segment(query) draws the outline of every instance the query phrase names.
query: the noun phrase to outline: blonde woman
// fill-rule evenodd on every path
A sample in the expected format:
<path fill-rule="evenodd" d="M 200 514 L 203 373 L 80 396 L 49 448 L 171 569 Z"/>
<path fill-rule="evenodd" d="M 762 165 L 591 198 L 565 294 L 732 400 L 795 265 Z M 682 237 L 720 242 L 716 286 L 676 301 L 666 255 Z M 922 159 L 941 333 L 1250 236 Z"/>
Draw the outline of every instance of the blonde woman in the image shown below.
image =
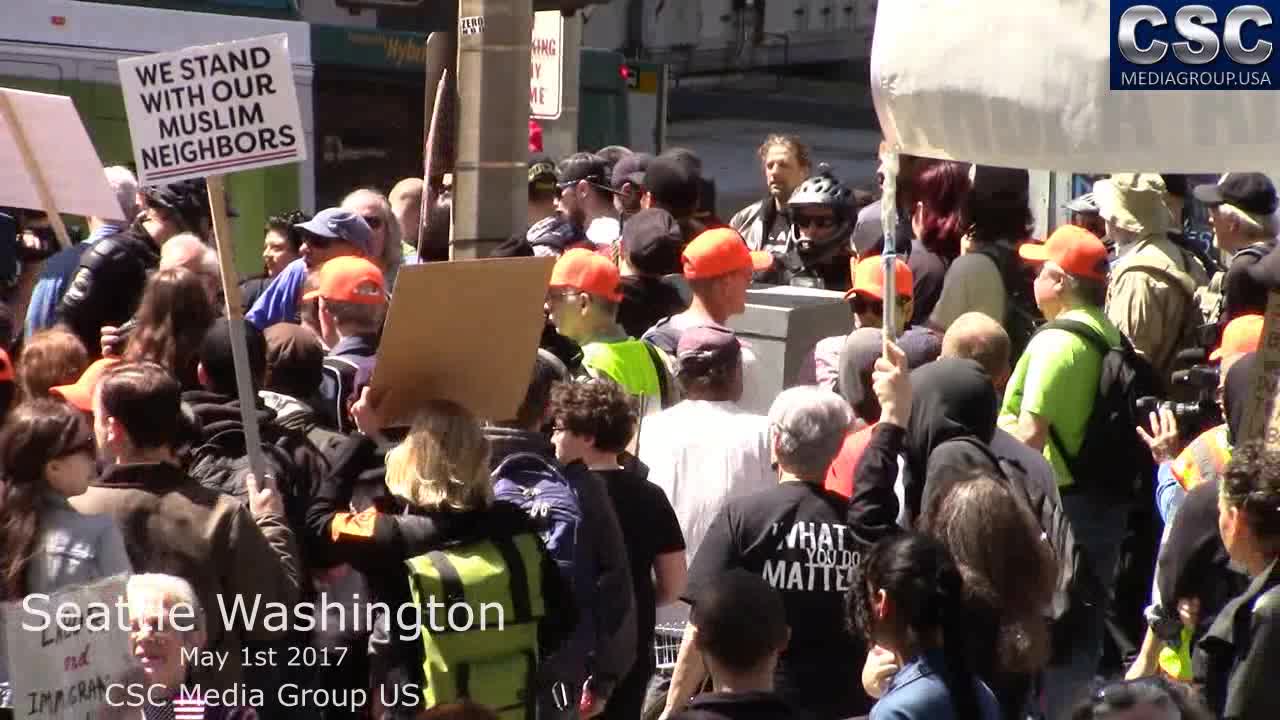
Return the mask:
<path fill-rule="evenodd" d="M 406 561 L 435 550 L 474 543 L 510 539 L 536 532 L 525 512 L 510 504 L 494 502 L 488 466 L 489 448 L 479 421 L 463 407 L 448 401 L 434 401 L 423 407 L 405 439 L 387 448 L 379 446 L 383 425 L 370 405 L 367 387 L 351 411 L 360 430 L 339 453 L 333 471 L 322 485 L 307 514 L 308 529 L 320 552 L 317 562 L 331 565 L 348 564 L 367 578 L 369 603 L 376 608 L 383 604 L 391 613 L 378 618 L 371 672 L 384 702 L 398 697 L 406 709 L 422 703 L 424 645 L 418 634 L 428 620 L 400 610 L 414 605 Z M 540 567 L 525 570 L 540 572 L 546 615 L 539 624 L 538 639 L 543 656 L 558 648 L 577 620 L 568 588 L 554 562 L 539 542 Z M 351 502 L 358 481 L 362 500 Z"/>

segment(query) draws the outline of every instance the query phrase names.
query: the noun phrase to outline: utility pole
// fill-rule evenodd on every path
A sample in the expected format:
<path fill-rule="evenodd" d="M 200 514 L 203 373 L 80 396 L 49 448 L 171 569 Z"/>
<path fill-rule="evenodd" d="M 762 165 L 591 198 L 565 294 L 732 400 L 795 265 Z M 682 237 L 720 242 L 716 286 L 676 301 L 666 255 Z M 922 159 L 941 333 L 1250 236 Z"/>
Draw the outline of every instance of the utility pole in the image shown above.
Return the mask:
<path fill-rule="evenodd" d="M 530 55 L 533 9 L 533 0 L 460 0 L 457 42 L 457 68 L 459 107 L 457 122 L 457 150 L 453 184 L 453 225 L 450 256 L 454 260 L 482 258 L 524 226 L 527 212 L 527 134 L 529 111 Z"/>

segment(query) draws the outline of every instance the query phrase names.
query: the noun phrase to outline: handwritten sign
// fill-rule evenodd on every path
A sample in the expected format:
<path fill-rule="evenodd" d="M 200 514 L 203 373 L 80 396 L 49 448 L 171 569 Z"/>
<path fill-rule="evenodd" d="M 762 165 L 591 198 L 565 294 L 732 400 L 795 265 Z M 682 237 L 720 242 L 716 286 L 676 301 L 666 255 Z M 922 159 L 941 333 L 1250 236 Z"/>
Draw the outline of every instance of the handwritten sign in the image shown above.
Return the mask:
<path fill-rule="evenodd" d="M 8 603 L 3 607 L 5 641 L 15 717 L 19 720 L 95 720 L 110 715 L 107 688 L 122 681 L 132 666 L 127 625 L 120 618 L 120 608 L 125 605 L 127 578 L 121 575 L 90 585 L 50 595 L 24 609 L 22 602 Z"/>
<path fill-rule="evenodd" d="M 266 37 L 186 49 L 119 60 L 118 65 L 140 184 L 167 182 L 306 160 L 306 147 L 285 33 Z"/>
<path fill-rule="evenodd" d="M 533 118 L 554 120 L 560 117 L 562 110 L 563 18 L 559 10 L 536 12 L 534 16 L 531 46 L 530 98 L 530 113 Z"/>
<path fill-rule="evenodd" d="M 1277 412 L 1280 408 L 1280 403 L 1276 403 L 1277 391 L 1277 381 L 1280 376 L 1280 292 L 1272 292 L 1269 296 L 1264 322 L 1262 341 L 1259 348 L 1259 361 L 1255 367 L 1255 374 L 1251 381 L 1252 388 L 1243 421 L 1242 436 L 1245 441 L 1262 439 L 1267 449 L 1280 449 L 1280 417 Z"/>

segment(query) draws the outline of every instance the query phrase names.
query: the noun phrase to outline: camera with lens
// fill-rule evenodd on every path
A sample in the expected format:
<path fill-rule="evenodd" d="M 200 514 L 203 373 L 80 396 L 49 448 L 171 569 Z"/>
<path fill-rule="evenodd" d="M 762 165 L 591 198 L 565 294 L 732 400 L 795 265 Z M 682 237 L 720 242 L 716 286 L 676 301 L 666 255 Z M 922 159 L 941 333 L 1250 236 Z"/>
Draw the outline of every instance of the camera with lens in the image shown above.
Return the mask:
<path fill-rule="evenodd" d="M 1219 368 L 1208 364 L 1197 364 L 1171 374 L 1172 394 L 1176 397 L 1191 397 L 1190 401 L 1164 401 L 1155 397 L 1140 398 L 1137 403 L 1139 411 L 1144 414 L 1167 409 L 1173 413 L 1177 420 L 1180 435 L 1187 443 L 1204 431 L 1224 422 L 1217 400 L 1217 391 L 1219 384 Z"/>

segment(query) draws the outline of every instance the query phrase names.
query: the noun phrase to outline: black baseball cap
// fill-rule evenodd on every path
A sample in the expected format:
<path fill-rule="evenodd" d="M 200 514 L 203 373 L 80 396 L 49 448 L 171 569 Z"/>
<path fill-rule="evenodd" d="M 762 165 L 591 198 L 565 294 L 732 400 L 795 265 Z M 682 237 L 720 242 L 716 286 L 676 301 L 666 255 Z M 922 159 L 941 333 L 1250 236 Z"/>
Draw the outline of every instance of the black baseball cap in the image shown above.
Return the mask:
<path fill-rule="evenodd" d="M 1250 214 L 1259 215 L 1269 215 L 1275 212 L 1279 203 L 1275 186 L 1265 174 L 1254 172 L 1250 173 L 1226 173 L 1217 184 L 1198 185 L 1194 191 L 1194 196 L 1203 203 L 1210 206 L 1228 204 Z"/>
<path fill-rule="evenodd" d="M 700 189 L 698 176 L 691 171 L 686 163 L 671 157 L 661 156 L 652 160 L 645 171 L 643 186 L 653 197 L 657 204 L 677 216 L 689 216 L 697 209 Z"/>
<path fill-rule="evenodd" d="M 634 153 L 620 159 L 614 166 L 611 179 L 612 187 L 616 190 L 621 190 L 626 183 L 630 183 L 635 186 L 644 186 L 644 177 L 649 164 L 653 161 L 653 156 L 646 153 Z"/>
<path fill-rule="evenodd" d="M 567 187 L 583 180 L 608 190 L 607 164 L 604 159 L 592 153 L 580 152 L 567 157 L 560 162 L 558 170 L 560 187 Z"/>
<path fill-rule="evenodd" d="M 546 155 L 535 155 L 530 159 L 528 167 L 528 182 L 531 190 L 555 191 L 558 181 L 558 176 L 555 163 Z"/>
<path fill-rule="evenodd" d="M 675 218 L 666 211 L 658 208 L 642 209 L 623 223 L 621 235 L 622 250 L 630 266 L 643 275 L 658 276 L 682 273 L 682 256 L 683 234 Z"/>

